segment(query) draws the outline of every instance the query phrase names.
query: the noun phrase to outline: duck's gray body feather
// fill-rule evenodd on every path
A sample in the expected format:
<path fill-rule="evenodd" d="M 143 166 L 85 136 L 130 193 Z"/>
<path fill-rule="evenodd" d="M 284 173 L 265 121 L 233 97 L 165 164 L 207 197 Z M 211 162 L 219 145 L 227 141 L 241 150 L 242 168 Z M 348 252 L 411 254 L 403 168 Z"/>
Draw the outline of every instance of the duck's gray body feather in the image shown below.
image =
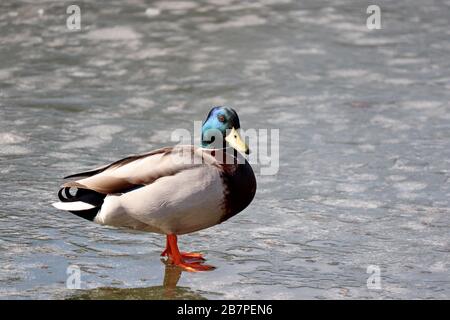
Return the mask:
<path fill-rule="evenodd" d="M 184 234 L 207 228 L 226 220 L 245 208 L 252 201 L 256 188 L 255 177 L 249 164 L 245 161 L 239 164 L 228 161 L 224 164 L 221 157 L 217 157 L 220 151 L 189 146 L 177 146 L 179 147 L 161 149 L 142 155 L 129 157 L 104 167 L 73 176 L 91 176 L 66 183 L 63 187 L 75 187 L 79 189 L 89 190 L 104 197 L 103 203 L 93 219 L 96 223 L 166 234 Z M 232 157 L 229 153 L 226 157 Z"/>

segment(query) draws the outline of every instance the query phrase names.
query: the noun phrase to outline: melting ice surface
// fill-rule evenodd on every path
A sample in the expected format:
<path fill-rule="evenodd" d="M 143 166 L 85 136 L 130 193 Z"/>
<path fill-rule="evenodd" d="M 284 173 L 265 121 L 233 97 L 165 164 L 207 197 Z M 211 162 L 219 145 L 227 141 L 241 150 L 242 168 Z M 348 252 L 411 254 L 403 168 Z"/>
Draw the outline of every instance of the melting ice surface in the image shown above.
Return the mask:
<path fill-rule="evenodd" d="M 378 1 L 382 11 L 382 30 L 366 29 L 366 1 L 258 1 L 219 0 L 160 2 L 136 0 L 99 2 L 82 4 L 81 32 L 66 30 L 65 1 L 1 1 L 0 9 L 0 298 L 31 298 L 246 298 L 263 299 L 296 298 L 449 298 L 450 146 L 450 33 L 449 29 L 450 1 Z M 280 129 L 280 170 L 276 176 L 258 176 L 258 191 L 254 202 L 243 212 L 222 225 L 180 238 L 182 249 L 203 251 L 217 270 L 206 273 L 180 273 L 164 265 L 158 258 L 165 240 L 161 236 L 98 226 L 50 207 L 64 175 L 97 166 L 131 154 L 173 144 L 169 134 L 176 128 L 192 129 L 193 120 L 203 120 L 211 105 L 229 104 L 238 110 L 243 128 Z M 81 290 L 66 289 L 67 266 L 76 265 L 81 269 Z M 379 266 L 382 290 L 367 289 L 369 265 Z"/>

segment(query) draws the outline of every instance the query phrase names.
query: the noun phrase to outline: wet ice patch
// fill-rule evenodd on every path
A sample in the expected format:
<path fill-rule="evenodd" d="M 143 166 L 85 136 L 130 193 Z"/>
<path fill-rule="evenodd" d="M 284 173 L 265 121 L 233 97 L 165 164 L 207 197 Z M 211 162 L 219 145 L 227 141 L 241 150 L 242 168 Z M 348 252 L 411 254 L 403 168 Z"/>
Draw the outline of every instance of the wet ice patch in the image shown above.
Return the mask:
<path fill-rule="evenodd" d="M 398 175 L 393 175 L 386 177 L 386 180 L 391 181 L 402 181 L 408 179 L 404 176 Z"/>
<path fill-rule="evenodd" d="M 134 97 L 128 100 L 127 99 L 127 103 L 132 104 L 130 105 L 136 106 L 140 108 L 147 109 L 147 108 L 149 109 L 153 107 L 154 107 L 155 104 L 153 100 L 148 99 L 139 97 Z"/>
<path fill-rule="evenodd" d="M 0 70 L 0 80 L 7 80 L 12 77 L 13 73 L 15 70 L 14 68 L 10 68 L 8 69 L 4 69 Z"/>
<path fill-rule="evenodd" d="M 221 6 L 228 6 L 232 4 L 232 3 L 236 1 L 234 0 L 207 0 L 207 3 L 214 5 Z"/>
<path fill-rule="evenodd" d="M 441 107 L 442 103 L 438 101 L 427 100 L 423 100 L 425 101 L 404 101 L 400 103 L 401 106 L 409 109 L 422 110 L 427 110 L 436 108 Z"/>
<path fill-rule="evenodd" d="M 160 15 L 161 11 L 160 9 L 156 8 L 147 8 L 145 12 L 145 15 L 149 17 L 154 17 Z"/>
<path fill-rule="evenodd" d="M 427 187 L 427 184 L 419 182 L 402 182 L 394 184 L 394 187 L 400 191 L 405 192 L 416 191 L 424 189 Z"/>
<path fill-rule="evenodd" d="M 99 125 L 86 128 L 83 131 L 85 138 L 80 139 L 66 143 L 60 149 L 85 148 L 89 148 L 98 147 L 101 145 L 112 141 L 114 135 L 124 130 L 124 128 L 119 126 L 113 125 Z"/>
<path fill-rule="evenodd" d="M 369 201 L 353 199 L 328 199 L 323 202 L 323 203 L 327 205 L 339 207 L 349 208 L 370 209 L 375 209 L 381 206 L 382 204 L 381 202 L 375 201 Z"/>
<path fill-rule="evenodd" d="M 31 152 L 30 150 L 24 147 L 18 146 L 7 145 L 0 148 L 0 154 L 5 155 L 23 155 L 27 154 Z"/>
<path fill-rule="evenodd" d="M 392 38 L 381 38 L 383 37 L 375 38 L 367 37 L 367 33 L 365 29 L 361 29 L 362 32 L 342 33 L 340 36 L 343 40 L 357 46 L 372 47 L 376 47 L 388 45 L 394 45 L 397 41 L 396 39 Z"/>
<path fill-rule="evenodd" d="M 363 173 L 365 174 L 355 174 L 351 176 L 351 180 L 360 181 L 374 181 L 378 179 L 378 176 L 373 174 Z"/>
<path fill-rule="evenodd" d="M 337 30 L 340 30 L 344 32 L 367 32 L 367 29 L 365 25 L 359 23 L 339 22 L 334 22 L 333 24 L 333 28 Z"/>
<path fill-rule="evenodd" d="M 158 57 L 166 56 L 171 54 L 170 50 L 165 48 L 150 48 L 146 49 L 143 49 L 133 53 L 128 57 L 131 59 L 142 60 L 155 58 Z"/>
<path fill-rule="evenodd" d="M 89 32 L 85 37 L 90 40 L 98 40 L 102 41 L 103 40 L 107 41 L 122 40 L 137 40 L 142 36 L 133 29 L 129 27 L 121 26 L 117 26 L 117 27 L 97 29 Z"/>
<path fill-rule="evenodd" d="M 26 141 L 26 138 L 16 134 L 12 133 L 0 133 L 0 145 L 5 144 L 17 144 Z"/>
<path fill-rule="evenodd" d="M 301 55 L 322 55 L 326 54 L 326 51 L 320 48 L 316 48 L 312 47 L 313 48 L 303 48 L 294 50 L 293 53 Z"/>
<path fill-rule="evenodd" d="M 256 15 L 247 15 L 236 18 L 233 20 L 227 22 L 214 24 L 212 23 L 207 23 L 199 26 L 203 31 L 215 31 L 223 29 L 234 28 L 246 27 L 257 26 L 262 25 L 266 23 L 266 19 L 260 17 Z"/>
<path fill-rule="evenodd" d="M 192 1 L 166 1 L 164 2 L 159 2 L 155 3 L 155 7 L 162 10 L 186 10 L 193 9 L 199 6 L 198 5 L 198 4 Z"/>
<path fill-rule="evenodd" d="M 289 97 L 283 96 L 285 97 L 277 97 L 273 98 L 268 101 L 268 104 L 281 107 L 286 106 L 298 106 L 301 102 L 302 101 L 301 97 Z M 292 112 L 291 115 L 292 116 L 293 116 Z"/>
<path fill-rule="evenodd" d="M 403 225 L 403 227 L 408 229 L 416 231 L 420 231 L 426 229 L 426 228 L 427 227 L 422 224 L 415 221 L 410 221 Z"/>
<path fill-rule="evenodd" d="M 430 266 L 429 270 L 433 272 L 448 272 L 449 270 L 450 264 L 444 261 L 439 261 Z"/>
<path fill-rule="evenodd" d="M 263 0 L 260 2 L 266 5 L 274 5 L 287 4 L 292 2 L 292 0 Z"/>
<path fill-rule="evenodd" d="M 32 151 L 27 148 L 23 146 L 18 145 L 28 140 L 26 138 L 17 134 L 13 133 L 0 133 L 0 154 L 5 155 L 22 155 L 27 154 Z"/>
<path fill-rule="evenodd" d="M 426 59 L 420 58 L 395 58 L 397 59 L 392 59 L 387 61 L 387 64 L 390 65 L 395 66 L 397 65 L 402 66 L 406 65 L 423 64 L 429 63 L 430 62 Z"/>
<path fill-rule="evenodd" d="M 178 100 L 180 101 L 174 101 L 171 105 L 167 106 L 166 110 L 164 111 L 167 113 L 176 113 L 174 114 L 180 113 L 184 111 L 186 106 L 186 102 L 184 101 Z"/>
<path fill-rule="evenodd" d="M 352 184 L 339 184 L 336 186 L 336 190 L 348 193 L 358 193 L 363 192 L 367 190 L 367 187 L 362 185 Z"/>
<path fill-rule="evenodd" d="M 359 69 L 340 69 L 338 70 L 333 70 L 329 72 L 329 75 L 332 77 L 348 78 L 349 77 L 358 77 L 356 78 L 364 77 L 368 72 L 367 70 Z"/>
<path fill-rule="evenodd" d="M 404 159 L 395 159 L 392 169 L 404 171 L 409 172 L 417 172 L 422 171 L 428 166 L 428 162 L 413 160 L 415 161 Z"/>
<path fill-rule="evenodd" d="M 380 126 L 384 128 L 390 129 L 393 131 L 400 131 L 409 130 L 411 127 L 403 122 L 399 120 L 394 119 L 381 115 L 377 115 L 370 120 L 370 123 L 376 125 Z"/>
<path fill-rule="evenodd" d="M 395 85 L 410 85 L 415 83 L 416 81 L 411 79 L 403 78 L 389 78 L 384 80 L 386 82 L 384 83 Z"/>
<path fill-rule="evenodd" d="M 120 132 L 124 130 L 124 128 L 120 126 L 114 125 L 98 125 L 96 126 L 90 127 L 85 130 L 86 133 L 97 136 L 101 138 L 110 138 L 115 134 Z"/>
<path fill-rule="evenodd" d="M 376 148 L 374 145 L 366 144 L 362 144 L 357 147 L 363 152 L 374 152 Z"/>

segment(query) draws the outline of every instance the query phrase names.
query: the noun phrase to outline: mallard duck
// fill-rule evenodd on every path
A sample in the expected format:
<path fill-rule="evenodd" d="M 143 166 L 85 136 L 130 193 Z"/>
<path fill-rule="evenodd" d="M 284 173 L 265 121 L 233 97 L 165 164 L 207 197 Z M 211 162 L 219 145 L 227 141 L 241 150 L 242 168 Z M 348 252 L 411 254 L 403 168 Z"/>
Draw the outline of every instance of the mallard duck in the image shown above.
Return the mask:
<path fill-rule="evenodd" d="M 74 179 L 63 184 L 58 192 L 59 202 L 53 204 L 56 208 L 68 211 L 78 216 L 99 224 L 157 233 L 166 235 L 166 247 L 160 256 L 167 256 L 170 262 L 188 271 L 199 271 L 210 270 L 215 267 L 204 264 L 205 259 L 201 253 L 180 252 L 177 243 L 177 236 L 208 228 L 225 221 L 237 214 L 247 207 L 253 199 L 256 191 L 256 181 L 254 172 L 242 153 L 249 154 L 249 148 L 243 141 L 239 134 L 240 122 L 236 111 L 227 107 L 213 107 L 202 125 L 201 140 L 201 147 L 186 145 L 162 148 L 146 153 L 127 157 L 96 169 L 67 176 L 63 179 Z"/>

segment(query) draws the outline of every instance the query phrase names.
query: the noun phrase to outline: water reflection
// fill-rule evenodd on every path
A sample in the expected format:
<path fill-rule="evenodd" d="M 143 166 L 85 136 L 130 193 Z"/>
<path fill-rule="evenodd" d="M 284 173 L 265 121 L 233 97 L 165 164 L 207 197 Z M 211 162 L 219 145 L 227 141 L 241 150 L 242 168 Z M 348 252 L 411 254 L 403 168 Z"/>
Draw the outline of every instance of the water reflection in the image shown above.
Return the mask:
<path fill-rule="evenodd" d="M 106 287 L 84 290 L 78 290 L 75 294 L 68 297 L 69 300 L 104 300 L 125 299 L 134 300 L 140 299 L 155 300 L 178 299 L 201 300 L 207 299 L 199 293 L 187 287 L 176 287 L 179 281 L 183 272 L 181 268 L 172 265 L 164 259 L 160 259 L 165 265 L 164 278 L 162 286 L 143 287 L 135 288 L 122 288 Z"/>

